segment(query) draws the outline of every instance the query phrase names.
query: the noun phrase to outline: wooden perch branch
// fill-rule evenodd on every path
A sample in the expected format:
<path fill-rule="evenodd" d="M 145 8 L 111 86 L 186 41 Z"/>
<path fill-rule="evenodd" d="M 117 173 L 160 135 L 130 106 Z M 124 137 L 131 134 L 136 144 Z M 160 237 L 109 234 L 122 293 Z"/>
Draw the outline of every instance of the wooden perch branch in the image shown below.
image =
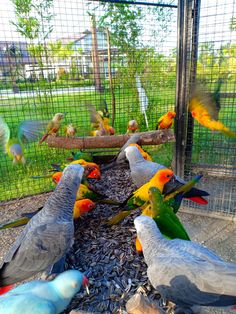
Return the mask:
<path fill-rule="evenodd" d="M 91 137 L 79 137 L 73 138 L 59 137 L 49 136 L 47 140 L 49 147 L 69 149 L 80 149 L 103 148 L 119 148 L 123 146 L 126 142 L 133 134 L 126 134 L 122 135 L 113 136 Z M 140 140 L 138 143 L 141 145 L 159 145 L 168 142 L 174 142 L 175 138 L 172 130 L 159 130 L 155 131 L 136 133 L 140 135 Z"/>

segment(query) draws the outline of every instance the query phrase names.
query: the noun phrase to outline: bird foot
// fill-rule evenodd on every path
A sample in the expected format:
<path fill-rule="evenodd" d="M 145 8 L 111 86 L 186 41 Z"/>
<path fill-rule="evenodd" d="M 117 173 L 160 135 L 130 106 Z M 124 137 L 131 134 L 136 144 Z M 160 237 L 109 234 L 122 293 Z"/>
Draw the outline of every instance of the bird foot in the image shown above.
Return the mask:
<path fill-rule="evenodd" d="M 44 280 L 50 281 L 54 280 L 57 276 L 58 274 L 55 273 L 51 274 L 47 272 L 45 272 L 41 275 L 41 279 Z"/>

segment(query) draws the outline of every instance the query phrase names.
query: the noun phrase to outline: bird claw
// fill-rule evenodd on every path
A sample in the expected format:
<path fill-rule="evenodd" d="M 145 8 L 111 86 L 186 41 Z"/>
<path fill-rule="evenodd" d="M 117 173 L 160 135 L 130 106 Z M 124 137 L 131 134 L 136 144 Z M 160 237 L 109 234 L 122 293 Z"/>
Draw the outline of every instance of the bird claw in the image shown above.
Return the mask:
<path fill-rule="evenodd" d="M 52 274 L 47 272 L 43 272 L 42 276 L 41 274 L 41 279 L 44 280 L 50 281 L 54 280 L 57 276 L 59 274 L 54 273 Z"/>

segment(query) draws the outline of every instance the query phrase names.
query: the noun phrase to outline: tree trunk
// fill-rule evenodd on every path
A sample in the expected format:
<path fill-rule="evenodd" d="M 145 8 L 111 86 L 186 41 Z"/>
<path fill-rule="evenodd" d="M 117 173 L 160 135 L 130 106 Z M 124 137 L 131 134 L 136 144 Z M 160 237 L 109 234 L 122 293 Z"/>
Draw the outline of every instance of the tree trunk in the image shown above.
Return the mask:
<path fill-rule="evenodd" d="M 92 57 L 94 76 L 95 86 L 95 90 L 101 92 L 102 90 L 100 74 L 99 60 L 98 49 L 97 38 L 96 27 L 96 23 L 95 16 L 93 15 L 91 15 L 91 24 L 92 42 Z"/>
<path fill-rule="evenodd" d="M 68 149 L 80 149 L 103 148 L 118 148 L 122 147 L 133 134 L 123 134 L 125 135 L 110 136 L 94 137 L 90 136 L 86 137 L 68 138 L 56 136 L 49 136 L 47 140 L 48 146 L 50 147 Z M 168 142 L 174 142 L 175 138 L 172 130 L 159 130 L 155 131 L 136 133 L 140 135 L 140 139 L 138 143 L 141 145 L 159 145 Z"/>
<path fill-rule="evenodd" d="M 115 118 L 116 110 L 116 103 L 114 90 L 112 77 L 111 64 L 111 55 L 110 38 L 110 33 L 108 27 L 106 28 L 107 40 L 107 45 L 108 63 L 108 68 L 109 84 L 112 97 L 112 126 L 114 127 Z"/>

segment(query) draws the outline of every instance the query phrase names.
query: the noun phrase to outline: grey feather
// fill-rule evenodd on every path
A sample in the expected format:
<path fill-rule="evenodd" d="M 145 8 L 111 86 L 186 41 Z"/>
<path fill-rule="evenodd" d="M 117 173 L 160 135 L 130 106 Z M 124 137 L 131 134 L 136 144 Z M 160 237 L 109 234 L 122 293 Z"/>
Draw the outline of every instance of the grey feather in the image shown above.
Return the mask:
<path fill-rule="evenodd" d="M 62 177 L 54 192 L 49 198 L 41 211 L 32 218 L 26 226 L 4 258 L 3 262 L 0 269 L 0 280 L 1 286 L 9 285 L 28 278 L 44 270 L 55 263 L 64 256 L 73 243 L 74 228 L 73 221 L 73 209 L 77 192 L 83 175 L 84 169 L 79 165 L 69 165 L 64 169 Z"/>
<path fill-rule="evenodd" d="M 127 146 L 124 151 L 126 155 L 127 160 L 128 159 L 131 172 L 132 179 L 134 183 L 138 188 L 148 182 L 155 174 L 155 173 L 161 169 L 165 169 L 166 167 L 159 164 L 155 163 L 154 162 L 145 160 L 140 152 L 137 147 L 133 146 Z"/>
<path fill-rule="evenodd" d="M 167 240 L 162 236 L 153 219 L 146 216 L 140 216 L 135 219 L 134 222 L 140 242 L 142 246 L 145 259 L 148 266 L 147 274 L 149 279 L 153 286 L 161 293 L 163 297 L 173 302 L 182 307 L 191 307 L 195 305 L 208 306 L 217 306 L 221 307 L 232 306 L 236 304 L 236 264 L 226 262 L 211 251 L 199 244 L 188 241 L 176 239 L 174 240 Z"/>
<path fill-rule="evenodd" d="M 137 132 L 136 134 L 132 135 L 127 141 L 121 148 L 118 153 L 111 161 L 109 164 L 102 167 L 102 170 L 105 170 L 116 167 L 117 166 L 127 163 L 126 155 L 125 152 L 125 148 L 129 146 L 131 144 L 136 144 L 140 140 L 140 136 Z"/>
<path fill-rule="evenodd" d="M 128 146 L 124 151 L 129 162 L 130 169 L 131 171 L 131 175 L 133 182 L 138 188 L 148 182 L 154 176 L 156 172 L 162 169 L 166 169 L 166 167 L 160 164 L 151 161 L 145 160 L 140 152 L 137 147 L 133 146 Z M 183 179 L 178 176 L 174 175 L 172 179 L 167 183 L 165 184 L 163 192 L 165 195 L 170 193 L 174 191 L 179 188 L 186 183 Z M 200 189 L 195 188 L 191 188 L 185 195 L 186 197 L 195 196 L 206 196 L 210 194 Z"/>
<path fill-rule="evenodd" d="M 26 120 L 19 125 L 18 132 L 18 138 L 20 142 L 25 143 L 36 141 L 42 136 L 49 121 Z"/>

